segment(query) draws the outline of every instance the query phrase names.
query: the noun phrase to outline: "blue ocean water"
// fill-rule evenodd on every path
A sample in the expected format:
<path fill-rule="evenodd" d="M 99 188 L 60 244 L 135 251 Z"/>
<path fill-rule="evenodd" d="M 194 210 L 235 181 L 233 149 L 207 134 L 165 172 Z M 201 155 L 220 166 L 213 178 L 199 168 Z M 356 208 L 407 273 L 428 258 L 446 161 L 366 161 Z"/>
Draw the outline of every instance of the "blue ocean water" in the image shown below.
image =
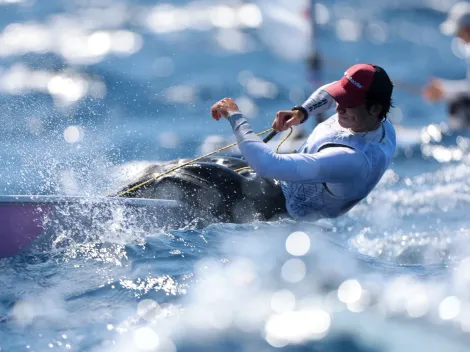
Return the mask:
<path fill-rule="evenodd" d="M 317 46 L 324 59 L 320 78 L 324 83 L 338 78 L 346 67 L 357 62 L 374 62 L 384 67 L 396 83 L 395 107 L 390 120 L 413 131 L 424 129 L 423 139 L 409 147 L 401 148 L 392 166 L 372 194 L 342 218 L 314 223 L 288 221 L 255 223 L 243 225 L 215 224 L 203 229 L 187 228 L 146 232 L 139 224 L 105 224 L 99 233 L 83 227 L 81 241 L 67 238 L 67 231 L 50 234 L 48 250 L 26 252 L 0 261 L 0 351 L 267 351 L 279 348 L 296 351 L 464 351 L 469 342 L 470 318 L 468 290 L 470 279 L 468 208 L 469 196 L 468 136 L 462 132 L 443 138 L 437 126 L 447 121 L 445 105 L 424 102 L 416 91 L 431 76 L 463 78 L 465 67 L 456 42 L 440 34 L 439 27 L 453 1 L 389 0 L 344 2 L 330 0 L 317 4 Z M 213 122 L 208 113 L 211 105 L 224 96 L 234 96 L 257 132 L 269 128 L 276 111 L 302 102 L 313 90 L 304 61 L 310 50 L 310 28 L 303 1 L 284 0 L 234 1 L 69 1 L 0 0 L 0 94 L 1 103 L 0 194 L 59 194 L 88 196 L 109 193 L 124 184 L 146 165 L 158 161 L 199 156 L 218 135 L 223 145 L 233 141 L 226 121 Z"/>

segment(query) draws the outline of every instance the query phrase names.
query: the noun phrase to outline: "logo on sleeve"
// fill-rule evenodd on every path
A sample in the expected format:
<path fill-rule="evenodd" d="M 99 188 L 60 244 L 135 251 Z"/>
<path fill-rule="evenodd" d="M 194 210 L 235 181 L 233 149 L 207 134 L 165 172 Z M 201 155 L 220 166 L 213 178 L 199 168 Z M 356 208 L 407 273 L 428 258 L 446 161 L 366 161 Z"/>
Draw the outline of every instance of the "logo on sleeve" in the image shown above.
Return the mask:
<path fill-rule="evenodd" d="M 317 109 L 322 106 L 327 104 L 328 102 L 328 100 L 326 99 L 322 99 L 322 100 L 312 105 L 311 104 L 308 108 L 310 113 L 311 112 L 316 109 Z"/>

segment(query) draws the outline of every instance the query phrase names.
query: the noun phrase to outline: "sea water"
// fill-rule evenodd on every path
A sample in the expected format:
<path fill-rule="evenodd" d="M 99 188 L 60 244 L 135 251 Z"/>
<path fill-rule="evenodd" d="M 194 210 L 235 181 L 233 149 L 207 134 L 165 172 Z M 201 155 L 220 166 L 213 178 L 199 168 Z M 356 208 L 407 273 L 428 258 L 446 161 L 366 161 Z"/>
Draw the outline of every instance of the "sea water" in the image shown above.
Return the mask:
<path fill-rule="evenodd" d="M 427 125 L 423 140 L 399 151 L 390 169 L 370 196 L 342 218 L 315 222 L 257 222 L 243 225 L 215 224 L 203 229 L 188 227 L 147 232 L 123 219 L 97 233 L 84 228 L 80 241 L 68 238 L 66 232 L 49 234 L 47 250 L 29 250 L 17 256 L 0 260 L 0 351 L 266 351 L 278 349 L 297 351 L 464 351 L 469 342 L 470 321 L 469 296 L 470 277 L 468 140 L 464 134 L 442 139 L 437 126 L 447 118 L 444 104 L 431 105 L 396 82 L 394 109 L 389 117 L 395 124 L 417 129 Z M 313 89 L 303 61 L 310 49 L 308 19 L 301 1 L 169 1 L 17 1 L 0 1 L 1 110 L 0 187 L 2 194 L 25 194 L 106 195 L 120 187 L 150 163 L 182 157 L 191 158 L 208 149 L 206 141 L 232 142 L 228 122 L 211 120 L 209 106 L 222 97 L 234 96 L 256 131 L 268 129 L 277 111 L 301 103 Z M 440 34 L 438 26 L 444 20 L 448 2 L 366 0 L 353 2 L 327 1 L 317 4 L 317 47 L 325 57 L 321 78 L 325 82 L 339 78 L 346 67 L 358 62 L 372 62 L 383 66 L 394 80 L 421 85 L 431 76 L 463 78 L 465 66 L 457 42 Z M 306 133 L 315 125 L 310 121 L 306 125 Z"/>

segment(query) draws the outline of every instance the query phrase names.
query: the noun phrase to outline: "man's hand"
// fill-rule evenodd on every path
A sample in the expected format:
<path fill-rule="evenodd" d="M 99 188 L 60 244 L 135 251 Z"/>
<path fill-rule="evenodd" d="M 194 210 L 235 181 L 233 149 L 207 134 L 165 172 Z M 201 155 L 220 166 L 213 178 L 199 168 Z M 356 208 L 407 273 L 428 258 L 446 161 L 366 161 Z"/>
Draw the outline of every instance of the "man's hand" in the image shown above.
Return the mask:
<path fill-rule="evenodd" d="M 303 113 L 298 110 L 283 110 L 277 112 L 276 117 L 273 122 L 272 127 L 275 130 L 279 132 L 284 131 L 293 126 L 299 125 L 303 121 L 304 117 Z"/>
<path fill-rule="evenodd" d="M 235 102 L 232 98 L 224 98 L 219 101 L 212 106 L 211 110 L 211 114 L 214 119 L 218 121 L 219 120 L 223 117 L 226 118 L 232 113 L 236 112 L 240 112 L 239 108 Z"/>
<path fill-rule="evenodd" d="M 444 94 L 442 85 L 440 81 L 436 79 L 432 79 L 424 88 L 422 92 L 423 96 L 428 100 L 432 102 L 440 100 L 443 98 Z"/>

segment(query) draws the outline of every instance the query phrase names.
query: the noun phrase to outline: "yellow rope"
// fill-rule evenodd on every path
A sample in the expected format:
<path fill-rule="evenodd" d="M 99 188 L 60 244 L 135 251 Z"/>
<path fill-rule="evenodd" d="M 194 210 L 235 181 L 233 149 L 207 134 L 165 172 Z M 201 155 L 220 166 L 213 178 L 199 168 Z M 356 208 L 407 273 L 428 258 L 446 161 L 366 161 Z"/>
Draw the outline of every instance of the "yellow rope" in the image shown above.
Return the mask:
<path fill-rule="evenodd" d="M 290 127 L 290 131 L 286 137 L 279 143 L 276 149 L 276 153 L 280 152 L 279 151 L 280 146 L 290 137 L 293 131 L 292 127 Z M 251 169 L 251 166 L 248 166 L 244 167 L 234 170 L 235 172 L 239 172 L 243 170 Z"/>
<path fill-rule="evenodd" d="M 234 170 L 234 172 L 239 172 L 243 170 L 251 169 L 251 166 L 245 166 L 247 167 L 242 167 Z"/>
<path fill-rule="evenodd" d="M 288 134 L 278 145 L 276 151 L 277 154 L 279 151 L 280 146 L 290 137 L 293 132 L 293 128 L 291 127 L 290 126 L 290 130 Z"/>
<path fill-rule="evenodd" d="M 217 153 L 230 148 L 238 144 L 238 142 L 236 142 L 226 146 L 204 155 L 191 160 L 182 164 L 176 166 L 162 173 L 155 176 L 150 179 L 143 182 L 131 188 L 124 191 L 115 197 L 121 197 L 153 181 L 178 169 L 188 165 L 197 161 L 201 159 Z M 261 132 L 257 133 L 258 136 L 265 134 L 273 130 L 272 128 L 267 129 Z M 281 143 L 285 141 L 286 137 Z M 291 132 L 292 134 L 292 127 Z"/>

